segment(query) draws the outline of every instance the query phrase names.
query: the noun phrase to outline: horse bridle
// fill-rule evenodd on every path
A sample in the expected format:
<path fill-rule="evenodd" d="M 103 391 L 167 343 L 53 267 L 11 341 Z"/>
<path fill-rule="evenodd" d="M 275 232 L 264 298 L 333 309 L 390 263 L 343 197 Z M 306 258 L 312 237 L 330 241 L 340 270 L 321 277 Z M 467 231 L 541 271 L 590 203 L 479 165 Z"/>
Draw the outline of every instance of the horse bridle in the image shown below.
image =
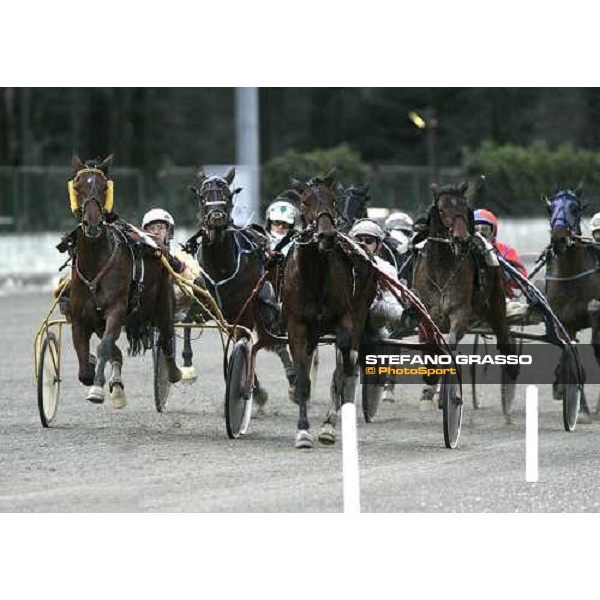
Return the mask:
<path fill-rule="evenodd" d="M 92 185 L 91 189 L 86 196 L 82 203 L 77 205 L 78 221 L 82 222 L 84 217 L 86 206 L 93 201 L 97 203 L 101 216 L 101 222 L 103 222 L 108 211 L 106 207 L 106 204 L 101 200 L 100 193 L 97 186 L 97 178 L 91 179 Z M 109 190 L 109 180 L 105 173 L 100 169 L 89 167 L 85 167 L 77 172 L 70 183 L 70 194 L 76 194 L 75 189 L 75 185 L 80 178 L 88 174 L 99 174 L 107 185 L 107 194 Z M 70 202 L 73 202 L 72 197 Z"/>
<path fill-rule="evenodd" d="M 562 226 L 568 231 L 567 242 L 569 245 L 574 243 L 574 238 L 579 228 L 581 217 L 581 203 L 576 194 L 568 190 L 556 193 L 548 206 L 551 212 L 550 217 L 550 223 L 551 231 L 555 230 L 556 226 Z M 555 206 L 558 201 L 559 205 Z"/>
<path fill-rule="evenodd" d="M 333 211 L 327 210 L 320 210 L 323 206 L 324 202 L 319 186 L 325 183 L 319 179 L 312 179 L 307 182 L 307 191 L 310 190 L 317 200 L 317 215 L 313 222 L 307 223 L 308 227 L 317 230 L 319 222 L 323 217 L 328 217 L 334 230 L 335 230 L 336 220 L 335 213 L 337 213 L 336 204 L 336 199 L 335 194 L 331 192 L 333 199 L 332 207 Z M 305 214 L 304 203 L 301 207 L 301 212 Z"/>
<path fill-rule="evenodd" d="M 207 230 L 211 220 L 215 215 L 225 220 L 228 226 L 233 223 L 231 216 L 231 209 L 233 205 L 232 199 L 234 194 L 230 189 L 225 179 L 215 176 L 205 180 L 197 193 L 200 199 L 202 207 L 202 225 Z"/>
<path fill-rule="evenodd" d="M 340 220 L 343 224 L 349 228 L 351 227 L 353 222 L 352 218 L 348 216 L 350 203 L 352 199 L 357 198 L 364 208 L 369 200 L 368 194 L 362 192 L 350 186 L 344 193 L 342 197 L 343 199 L 343 207 L 341 211 L 334 206 L 337 215 L 336 219 Z M 363 218 L 361 215 L 355 218 Z"/>

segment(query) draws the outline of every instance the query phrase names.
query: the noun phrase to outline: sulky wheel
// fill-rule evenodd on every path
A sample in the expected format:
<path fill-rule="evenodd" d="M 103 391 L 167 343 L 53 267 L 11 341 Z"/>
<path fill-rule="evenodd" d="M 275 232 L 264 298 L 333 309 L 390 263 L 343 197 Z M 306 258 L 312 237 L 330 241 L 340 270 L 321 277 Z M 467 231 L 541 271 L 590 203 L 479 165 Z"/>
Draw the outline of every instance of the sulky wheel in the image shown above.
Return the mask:
<path fill-rule="evenodd" d="M 49 427 L 56 415 L 58 407 L 60 384 L 59 355 L 59 348 L 56 336 L 52 333 L 47 333 L 42 343 L 38 361 L 38 376 L 37 380 L 38 406 L 41 422 L 44 427 Z"/>
<path fill-rule="evenodd" d="M 575 430 L 583 389 L 583 384 L 581 374 L 581 370 L 576 349 L 573 346 L 567 345 L 563 349 L 560 367 L 560 382 L 564 388 L 563 401 L 563 421 L 565 430 L 571 432 Z"/>
<path fill-rule="evenodd" d="M 362 383 L 362 407 L 364 418 L 366 423 L 372 423 L 378 408 L 379 403 L 384 391 L 384 386 L 380 384 L 370 384 Z"/>
<path fill-rule="evenodd" d="M 457 447 L 462 423 L 462 390 L 458 374 L 453 374 L 446 372 L 442 377 L 440 389 L 440 400 L 443 410 L 443 422 L 444 438 L 446 447 L 453 449 Z"/>
<path fill-rule="evenodd" d="M 154 330 L 152 351 L 154 378 L 154 397 L 156 410 L 160 413 L 163 412 L 166 406 L 171 386 L 168 376 L 167 364 L 160 343 L 160 334 L 157 328 Z"/>
<path fill-rule="evenodd" d="M 246 385 L 247 384 L 250 352 L 248 340 L 244 339 L 235 343 L 228 362 L 225 398 L 225 415 L 227 434 L 230 439 L 236 439 L 247 430 L 250 418 L 252 406 L 252 396 Z"/>

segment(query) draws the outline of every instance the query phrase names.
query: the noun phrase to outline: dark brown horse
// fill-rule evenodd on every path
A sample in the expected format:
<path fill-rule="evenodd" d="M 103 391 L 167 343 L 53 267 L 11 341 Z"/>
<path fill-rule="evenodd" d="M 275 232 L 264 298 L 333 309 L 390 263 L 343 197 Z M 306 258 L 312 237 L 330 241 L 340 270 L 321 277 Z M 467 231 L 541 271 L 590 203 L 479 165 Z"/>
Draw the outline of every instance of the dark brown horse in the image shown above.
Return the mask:
<path fill-rule="evenodd" d="M 584 240 L 581 231 L 582 204 L 578 190 L 560 190 L 553 195 L 551 200 L 544 196 L 548 207 L 551 230 L 551 241 L 544 254 L 546 261 L 546 296 L 553 310 L 566 329 L 571 339 L 575 339 L 578 331 L 591 327 L 592 332 L 591 341 L 596 359 L 600 366 L 600 248 L 591 240 Z M 553 393 L 558 400 L 562 397 L 563 389 L 555 384 Z"/>
<path fill-rule="evenodd" d="M 79 363 L 79 379 L 84 385 L 91 386 L 87 399 L 98 404 L 104 401 L 105 367 L 108 360 L 112 361 L 111 398 L 115 407 L 119 408 L 125 405 L 121 376 L 122 355 L 116 344 L 124 325 L 135 353 L 140 349 L 147 324 L 151 323 L 160 330 L 161 344 L 167 362 L 169 381 L 176 382 L 182 377 L 174 359 L 173 338 L 173 286 L 168 274 L 154 255 L 143 258 L 143 290 L 135 307 L 135 312 L 131 312 L 133 256 L 124 233 L 115 223 L 117 219 L 113 212 L 113 186 L 108 174 L 113 155 L 102 161 L 88 161 L 84 164 L 76 155 L 73 160 L 74 171 L 69 184 L 69 197 L 72 210 L 77 217 L 76 250 L 70 294 L 71 301 L 73 341 Z M 90 357 L 90 338 L 94 332 L 101 340 L 97 352 L 97 366 Z"/>
<path fill-rule="evenodd" d="M 300 410 L 295 444 L 297 448 L 312 448 L 313 442 L 307 412 L 307 404 L 311 390 L 310 371 L 311 358 L 320 337 L 326 334 L 335 334 L 337 348 L 343 362 L 344 380 L 341 402 L 354 402 L 357 380 L 355 374 L 360 340 L 370 306 L 376 291 L 375 275 L 369 264 L 352 259 L 335 227 L 336 212 L 334 185 L 334 174 L 330 173 L 323 178 L 315 178 L 307 182 L 294 181 L 294 186 L 301 195 L 301 216 L 304 229 L 288 254 L 283 281 L 283 313 L 287 323 L 289 344 L 296 373 L 295 397 Z M 323 425 L 327 434 L 335 427 L 335 414 L 331 413 Z M 330 441 L 330 435 L 323 440 Z"/>
<path fill-rule="evenodd" d="M 255 230 L 236 227 L 231 216 L 233 207 L 235 194 L 242 190 L 230 188 L 235 176 L 235 169 L 231 168 L 224 177 L 215 176 L 207 177 L 201 169 L 197 175 L 199 188 L 192 188 L 200 204 L 201 221 L 199 230 L 186 244 L 187 249 L 197 256 L 207 288 L 215 299 L 227 321 L 231 324 L 235 321 L 265 269 L 266 247 L 267 239 Z M 289 384 L 293 386 L 294 372 L 287 350 L 283 347 L 275 349 L 286 369 Z M 192 352 L 189 329 L 184 334 L 184 367 L 192 367 Z M 266 390 L 259 385 L 258 378 L 255 378 L 254 398 L 259 406 L 264 405 L 268 397 Z M 239 324 L 249 329 L 254 328 L 254 316 L 249 309 L 242 316 Z M 200 245 L 195 241 L 201 239 Z"/>
<path fill-rule="evenodd" d="M 510 333 L 506 317 L 506 302 L 501 268 L 482 260 L 485 252 L 482 240 L 474 235 L 473 212 L 464 196 L 468 185 L 464 183 L 457 186 L 448 185 L 442 186 L 432 185 L 433 201 L 429 214 L 426 243 L 418 254 L 414 270 L 413 286 L 439 329 L 448 336 L 449 345 L 454 350 L 471 325 L 477 322 L 484 322 L 488 324 L 496 336 L 498 350 L 503 354 L 515 354 L 516 347 Z M 518 370 L 514 365 L 506 366 L 503 399 L 504 415 L 509 418 Z M 425 389 L 423 399 L 432 399 L 431 389 Z"/>

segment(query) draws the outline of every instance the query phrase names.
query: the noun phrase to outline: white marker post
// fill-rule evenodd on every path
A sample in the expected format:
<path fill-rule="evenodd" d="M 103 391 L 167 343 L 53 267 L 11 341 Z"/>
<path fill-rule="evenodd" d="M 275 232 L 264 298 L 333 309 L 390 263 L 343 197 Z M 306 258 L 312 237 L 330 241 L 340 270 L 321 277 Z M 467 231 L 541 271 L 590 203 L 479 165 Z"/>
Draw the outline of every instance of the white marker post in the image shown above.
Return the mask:
<path fill-rule="evenodd" d="M 343 489 L 344 513 L 360 513 L 360 491 L 359 480 L 356 408 L 353 402 L 342 403 L 341 411 L 342 421 L 343 468 Z"/>
<path fill-rule="evenodd" d="M 538 482 L 538 388 L 534 385 L 528 385 L 526 391 L 526 482 Z"/>

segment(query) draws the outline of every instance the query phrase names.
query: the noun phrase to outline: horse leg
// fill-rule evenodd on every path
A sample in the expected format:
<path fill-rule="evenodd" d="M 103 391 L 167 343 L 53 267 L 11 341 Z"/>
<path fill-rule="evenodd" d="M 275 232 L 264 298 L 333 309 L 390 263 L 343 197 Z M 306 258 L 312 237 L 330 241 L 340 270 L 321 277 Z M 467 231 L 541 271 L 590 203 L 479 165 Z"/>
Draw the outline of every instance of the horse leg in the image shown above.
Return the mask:
<path fill-rule="evenodd" d="M 182 381 L 190 383 L 194 382 L 197 378 L 196 370 L 192 363 L 193 353 L 191 343 L 191 328 L 184 328 L 184 338 L 182 355 L 183 363 L 183 367 L 181 368 L 182 376 Z M 187 323 L 191 323 L 192 321 L 190 313 L 187 313 L 184 322 Z"/>
<path fill-rule="evenodd" d="M 314 350 L 311 356 L 311 363 L 310 361 L 311 366 L 310 371 L 310 379 L 313 384 L 311 387 L 311 394 L 309 398 L 309 403 L 313 398 L 313 393 L 315 389 L 315 384 L 317 380 L 318 371 L 319 365 L 319 358 L 318 345 Z"/>
<path fill-rule="evenodd" d="M 511 334 L 505 315 L 505 306 L 492 307 L 487 316 L 487 319 L 496 337 L 496 346 L 500 354 L 505 355 L 517 355 L 517 345 Z M 512 424 L 511 410 L 516 390 L 516 383 L 519 372 L 519 364 L 515 365 L 501 365 L 503 378 L 502 389 L 502 407 L 506 424 Z M 493 308 L 498 308 L 501 310 L 493 310 Z M 500 300 L 504 303 L 504 298 Z"/>
<path fill-rule="evenodd" d="M 97 350 L 98 353 L 95 377 L 87 397 L 88 400 L 95 403 L 103 403 L 105 394 L 104 387 L 106 381 L 105 374 L 105 368 L 108 361 L 113 355 L 116 341 L 120 334 L 122 326 L 125 320 L 125 316 L 122 311 L 113 311 L 107 318 L 105 330 Z"/>
<path fill-rule="evenodd" d="M 343 360 L 342 355 L 340 350 L 336 348 L 336 366 L 332 376 L 330 387 L 330 402 L 326 416 L 319 430 L 318 439 L 322 444 L 334 444 L 336 439 L 336 428 L 338 413 L 341 407 L 344 381 Z"/>
<path fill-rule="evenodd" d="M 109 385 L 110 399 L 112 404 L 115 409 L 123 409 L 126 405 L 126 398 L 121 373 L 123 361 L 122 354 L 118 346 L 114 343 L 112 355 L 110 359 L 111 365 L 111 376 L 109 380 Z"/>
<path fill-rule="evenodd" d="M 600 301 L 595 299 L 589 302 L 587 307 L 591 325 L 592 332 L 591 341 L 592 347 L 593 345 L 594 355 L 597 363 L 600 367 Z M 600 415 L 600 394 L 599 392 L 595 412 L 596 415 Z"/>
<path fill-rule="evenodd" d="M 278 356 L 284 367 L 287 380 L 288 380 L 288 397 L 290 401 L 295 402 L 295 389 L 296 375 L 293 363 L 287 346 L 282 344 L 273 347 L 273 352 Z"/>
<path fill-rule="evenodd" d="M 176 383 L 180 381 L 182 377 L 182 372 L 177 366 L 175 354 L 175 342 L 174 344 L 175 333 L 171 306 L 167 303 L 161 307 L 155 316 L 155 324 L 158 328 L 160 333 L 159 337 L 161 349 L 162 350 L 167 368 L 167 376 L 170 383 Z"/>
<path fill-rule="evenodd" d="M 258 410 L 262 411 L 267 401 L 268 401 L 269 395 L 266 389 L 262 387 L 259 381 L 258 377 L 255 372 L 253 392 L 252 390 L 253 398 L 257 404 Z"/>
<path fill-rule="evenodd" d="M 343 403 L 355 403 L 355 398 L 358 378 L 356 369 L 358 356 L 358 342 L 352 334 L 353 326 L 351 318 L 347 317 L 342 320 L 342 325 L 336 330 L 336 370 L 332 384 L 333 391 L 329 409 L 319 433 L 319 442 L 327 444 L 335 443 L 336 434 L 337 414 Z"/>
<path fill-rule="evenodd" d="M 299 408 L 299 417 L 297 425 L 297 429 L 295 445 L 296 448 L 312 448 L 314 444 L 313 437 L 310 431 L 310 426 L 307 413 L 307 404 L 310 393 L 311 385 L 309 371 L 309 362 L 307 332 L 307 327 L 302 323 L 291 318 L 288 318 L 288 332 L 290 349 L 296 373 L 295 401 Z"/>
<path fill-rule="evenodd" d="M 91 359 L 89 349 L 92 331 L 84 326 L 76 320 L 72 322 L 72 333 L 73 343 L 77 354 L 79 366 L 78 377 L 81 383 L 87 386 L 91 386 L 94 382 L 95 366 Z"/>

